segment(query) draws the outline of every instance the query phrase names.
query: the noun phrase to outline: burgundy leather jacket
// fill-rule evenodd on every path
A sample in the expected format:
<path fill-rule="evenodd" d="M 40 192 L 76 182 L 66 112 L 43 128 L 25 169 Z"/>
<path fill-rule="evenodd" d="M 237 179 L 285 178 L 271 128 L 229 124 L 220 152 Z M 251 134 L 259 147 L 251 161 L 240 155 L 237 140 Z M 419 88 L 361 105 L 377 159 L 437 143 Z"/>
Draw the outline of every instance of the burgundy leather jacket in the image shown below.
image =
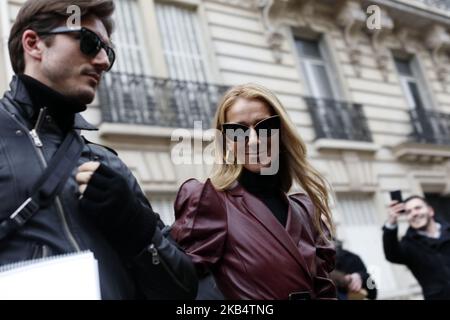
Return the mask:
<path fill-rule="evenodd" d="M 224 192 L 217 191 L 208 179 L 204 184 L 192 179 L 185 182 L 180 189 L 175 204 L 176 221 L 172 230 L 172 235 L 192 259 L 199 273 L 207 269 L 212 271 L 219 287 L 226 299 L 288 299 L 291 293 L 308 292 L 312 299 L 334 299 L 336 295 L 335 286 L 327 275 L 334 268 L 335 252 L 333 245 L 321 239 L 312 224 L 313 204 L 305 194 L 298 193 L 285 198 L 289 203 L 287 224 L 285 229 L 264 204 L 238 184 L 233 188 Z"/>

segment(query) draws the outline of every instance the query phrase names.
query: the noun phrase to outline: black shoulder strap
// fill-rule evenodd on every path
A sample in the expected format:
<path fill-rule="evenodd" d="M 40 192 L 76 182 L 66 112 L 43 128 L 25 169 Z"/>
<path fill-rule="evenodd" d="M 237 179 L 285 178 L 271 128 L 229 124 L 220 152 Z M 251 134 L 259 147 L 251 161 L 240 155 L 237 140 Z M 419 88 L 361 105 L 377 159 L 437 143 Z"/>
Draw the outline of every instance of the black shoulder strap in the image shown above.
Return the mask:
<path fill-rule="evenodd" d="M 72 171 L 76 165 L 81 154 L 83 146 L 81 139 L 75 131 L 70 131 L 44 171 L 32 189 L 31 196 L 7 219 L 0 224 L 0 241 L 14 232 L 26 223 L 39 209 L 50 205 L 59 192 L 61 191 Z"/>

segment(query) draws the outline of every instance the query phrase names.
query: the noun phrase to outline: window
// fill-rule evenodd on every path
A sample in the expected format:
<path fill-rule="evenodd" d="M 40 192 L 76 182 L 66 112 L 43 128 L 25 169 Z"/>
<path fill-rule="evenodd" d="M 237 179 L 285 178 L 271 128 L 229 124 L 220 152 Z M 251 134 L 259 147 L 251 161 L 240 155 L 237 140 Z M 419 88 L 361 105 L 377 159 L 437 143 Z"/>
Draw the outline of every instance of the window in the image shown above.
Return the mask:
<path fill-rule="evenodd" d="M 113 38 L 117 48 L 117 62 L 112 71 L 106 75 L 99 91 L 103 121 L 115 123 L 138 124 L 155 126 L 192 128 L 195 121 L 201 121 L 204 128 L 209 128 L 210 120 L 214 114 L 217 101 L 223 93 L 223 88 L 208 84 L 208 67 L 199 20 L 196 10 L 166 2 L 155 1 L 155 20 L 150 24 L 151 30 L 144 29 L 147 25 L 143 19 L 146 15 L 141 12 L 146 7 L 141 0 L 116 0 L 117 9 L 114 17 L 117 23 L 117 32 Z M 159 31 L 161 44 L 153 44 L 163 55 L 167 68 L 159 69 L 157 65 L 150 66 L 150 56 L 153 62 L 159 63 L 160 52 L 156 51 L 154 56 L 147 50 L 151 43 L 145 33 Z M 168 69 L 164 79 L 155 76 L 163 74 L 162 69 Z"/>
<path fill-rule="evenodd" d="M 394 59 L 400 82 L 410 109 L 409 111 L 413 126 L 413 130 L 412 137 L 419 142 L 435 144 L 449 144 L 450 125 L 449 118 L 444 114 L 439 113 L 432 107 L 431 98 L 429 95 L 430 90 L 426 87 L 424 79 L 416 59 L 408 59 L 396 57 Z"/>
<path fill-rule="evenodd" d="M 150 74 L 150 65 L 143 38 L 144 32 L 137 0 L 120 0 L 115 2 L 116 6 L 116 10 L 114 14 L 114 18 L 116 25 L 115 32 L 113 35 L 113 41 L 116 49 L 117 59 L 115 66 L 113 67 L 113 71 L 127 73 L 137 75 Z"/>
<path fill-rule="evenodd" d="M 418 75 L 417 66 L 409 59 L 394 58 L 394 60 L 403 90 L 407 100 L 408 104 L 411 109 L 423 108 L 425 107 L 423 98 L 421 90 L 423 90 L 420 85 L 420 80 Z"/>
<path fill-rule="evenodd" d="M 310 95 L 305 99 L 313 121 L 317 138 L 322 138 L 352 140 L 371 141 L 370 135 L 361 110 L 361 106 L 358 106 L 338 100 L 341 95 L 337 73 L 334 69 L 326 50 L 324 41 L 299 38 L 295 38 L 295 45 L 299 58 L 301 75 L 302 75 L 308 91 Z"/>
<path fill-rule="evenodd" d="M 116 25 L 115 32 L 112 37 L 117 57 L 116 62 L 111 71 L 105 75 L 100 88 L 99 95 L 102 107 L 102 116 L 105 121 L 121 121 L 135 123 L 144 123 L 152 120 L 153 115 L 148 106 L 152 104 L 152 99 L 148 89 L 146 76 L 151 74 L 149 59 L 145 46 L 143 26 L 139 8 L 138 0 L 120 0 L 115 1 L 116 9 L 113 17 Z"/>
<path fill-rule="evenodd" d="M 161 36 L 164 55 L 168 69 L 169 78 L 174 79 L 198 82 L 207 82 L 208 77 L 207 72 L 208 68 L 207 66 L 206 51 L 204 47 L 202 34 L 198 17 L 196 11 L 191 9 L 175 5 L 156 2 L 155 5 L 157 18 Z"/>
<path fill-rule="evenodd" d="M 309 40 L 297 38 L 295 40 L 296 48 L 300 59 L 301 67 L 310 95 L 315 98 L 334 99 L 338 96 L 338 91 L 332 83 L 330 75 L 330 68 L 327 64 L 325 57 L 324 51 L 321 44 L 318 40 Z"/>

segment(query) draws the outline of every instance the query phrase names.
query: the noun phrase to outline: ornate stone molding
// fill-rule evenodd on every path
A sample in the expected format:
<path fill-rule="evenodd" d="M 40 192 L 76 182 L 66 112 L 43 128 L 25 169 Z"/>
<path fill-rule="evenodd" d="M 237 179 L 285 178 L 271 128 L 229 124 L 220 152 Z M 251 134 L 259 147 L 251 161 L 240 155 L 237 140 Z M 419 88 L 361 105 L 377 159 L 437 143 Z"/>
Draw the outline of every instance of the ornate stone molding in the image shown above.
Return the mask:
<path fill-rule="evenodd" d="M 288 7 L 291 6 L 294 1 L 292 0 L 255 0 L 255 3 L 261 12 L 262 21 L 264 26 L 267 40 L 270 48 L 271 48 L 275 62 L 280 64 L 282 61 L 282 45 L 285 37 L 281 29 L 282 28 L 280 16 L 287 12 Z"/>
<path fill-rule="evenodd" d="M 333 186 L 333 189 L 338 192 L 372 192 L 376 190 L 378 185 L 378 181 L 373 160 L 366 157 L 362 157 L 358 152 L 345 151 L 337 158 L 324 159 L 326 160 L 318 166 Z"/>
<path fill-rule="evenodd" d="M 414 163 L 430 164 L 434 164 L 441 163 L 445 161 L 449 161 L 450 157 L 450 147 L 446 146 L 430 144 L 426 144 L 413 142 L 404 142 L 400 144 L 395 146 L 394 146 L 392 150 L 395 157 L 402 161 Z"/>
<path fill-rule="evenodd" d="M 344 38 L 347 45 L 351 63 L 352 63 L 358 76 L 362 75 L 361 74 L 361 59 L 362 53 L 359 47 L 357 38 L 358 34 L 366 23 L 366 13 L 362 10 L 360 2 L 354 1 L 348 1 L 343 4 L 337 16 L 337 24 L 344 29 Z"/>
<path fill-rule="evenodd" d="M 262 20 L 265 30 L 266 36 L 269 46 L 272 50 L 273 56 L 276 62 L 279 63 L 282 61 L 282 44 L 284 40 L 284 36 L 281 31 L 280 25 L 275 23 L 271 17 L 271 12 L 274 8 L 275 0 L 256 0 L 257 7 L 261 10 L 261 14 Z M 283 1 L 284 6 L 287 1 Z"/>
<path fill-rule="evenodd" d="M 439 165 L 435 165 L 431 170 L 429 165 L 421 164 L 415 164 L 409 168 L 407 177 L 408 177 L 410 187 L 413 194 L 422 194 L 425 192 L 429 192 L 438 193 L 444 196 L 450 195 L 450 161 L 446 161 L 446 162 Z"/>
<path fill-rule="evenodd" d="M 314 6 L 314 0 L 255 0 L 255 6 L 261 11 L 261 15 L 268 43 L 272 50 L 275 61 L 278 63 L 282 63 L 282 45 L 285 38 L 282 28 L 284 24 L 292 24 L 296 26 L 313 26 Z"/>
<path fill-rule="evenodd" d="M 431 29 L 425 36 L 425 41 L 427 48 L 431 51 L 431 55 L 437 71 L 438 78 L 441 82 L 445 82 L 447 79 L 447 75 L 449 71 L 447 67 L 447 63 L 445 55 L 446 51 L 450 49 L 450 35 L 443 26 L 438 25 L 434 25 Z"/>
<path fill-rule="evenodd" d="M 303 26 L 309 28 L 312 30 L 316 29 L 315 28 L 316 22 L 315 20 L 316 16 L 316 11 L 315 7 L 314 2 L 313 0 L 304 0 L 301 6 L 296 9 L 298 10 L 295 10 L 295 20 L 297 25 Z"/>
<path fill-rule="evenodd" d="M 344 152 L 342 156 L 349 178 L 349 188 L 353 191 L 366 190 L 366 191 L 375 189 L 377 184 L 377 180 L 373 166 L 373 162 L 371 161 L 361 159 L 359 155 L 355 152 Z"/>
<path fill-rule="evenodd" d="M 396 36 L 400 43 L 403 50 L 407 53 L 411 54 L 415 54 L 417 51 L 417 49 L 414 44 L 415 44 L 414 40 L 412 39 L 410 30 L 406 27 L 402 27 L 396 32 Z"/>
<path fill-rule="evenodd" d="M 255 9 L 255 0 L 209 0 L 209 1 L 223 4 L 239 7 L 246 9 Z"/>
<path fill-rule="evenodd" d="M 389 69 L 390 53 L 388 49 L 385 45 L 385 40 L 387 36 L 391 34 L 394 27 L 394 23 L 393 19 L 389 16 L 385 10 L 380 10 L 380 27 L 369 31 L 371 34 L 371 43 L 374 50 L 375 56 L 378 66 L 382 73 L 385 80 L 388 79 L 389 73 Z"/>

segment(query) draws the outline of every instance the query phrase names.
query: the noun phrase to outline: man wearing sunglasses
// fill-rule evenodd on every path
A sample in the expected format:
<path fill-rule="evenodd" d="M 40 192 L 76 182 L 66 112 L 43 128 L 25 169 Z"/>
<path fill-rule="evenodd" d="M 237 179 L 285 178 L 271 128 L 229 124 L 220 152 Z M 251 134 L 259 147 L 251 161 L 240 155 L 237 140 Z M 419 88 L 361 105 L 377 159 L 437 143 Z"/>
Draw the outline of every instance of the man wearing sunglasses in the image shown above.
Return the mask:
<path fill-rule="evenodd" d="M 92 251 L 98 263 L 102 299 L 132 299 L 139 298 L 160 299 L 195 298 L 197 281 L 193 265 L 183 252 L 163 236 L 161 223 L 130 171 L 115 153 L 101 146 L 92 144 L 80 138 L 80 130 L 97 130 L 79 115 L 93 101 L 102 76 L 113 67 L 115 58 L 110 39 L 113 23 L 111 17 L 114 11 L 113 0 L 29 0 L 23 5 L 11 30 L 9 41 L 10 58 L 15 75 L 11 83 L 11 88 L 0 101 L 0 265 L 74 252 Z M 69 27 L 67 8 L 76 4 L 81 10 L 81 26 Z M 91 161 L 96 161 L 98 169 L 95 173 L 80 172 L 76 177 L 76 166 L 90 166 Z M 94 185 L 84 188 L 81 196 L 76 182 L 90 178 Z"/>

